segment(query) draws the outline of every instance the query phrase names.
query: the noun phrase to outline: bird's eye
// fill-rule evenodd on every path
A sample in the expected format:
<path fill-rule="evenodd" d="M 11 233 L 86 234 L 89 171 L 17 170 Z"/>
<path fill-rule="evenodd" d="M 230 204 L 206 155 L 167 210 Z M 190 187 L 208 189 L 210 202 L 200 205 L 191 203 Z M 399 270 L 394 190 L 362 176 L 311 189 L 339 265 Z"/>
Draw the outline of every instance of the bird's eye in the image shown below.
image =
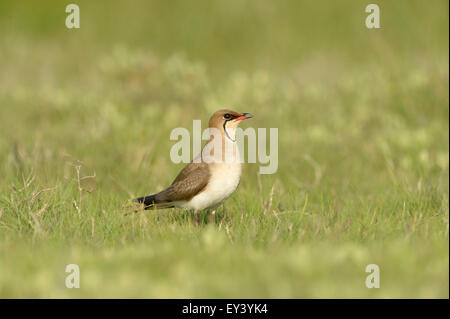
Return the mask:
<path fill-rule="evenodd" d="M 227 113 L 227 114 L 224 115 L 224 119 L 228 120 L 232 118 L 232 115 Z"/>

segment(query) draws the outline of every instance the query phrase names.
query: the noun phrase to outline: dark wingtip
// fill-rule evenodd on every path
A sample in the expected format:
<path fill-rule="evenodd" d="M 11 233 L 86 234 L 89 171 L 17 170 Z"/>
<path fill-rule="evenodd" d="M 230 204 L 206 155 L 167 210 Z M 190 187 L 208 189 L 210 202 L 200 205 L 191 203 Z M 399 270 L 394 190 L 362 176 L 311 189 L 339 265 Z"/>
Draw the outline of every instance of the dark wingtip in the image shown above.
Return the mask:
<path fill-rule="evenodd" d="M 155 205 L 156 203 L 155 195 L 149 195 L 151 196 L 140 197 L 133 200 L 136 202 L 142 204 L 144 204 L 144 208 L 147 209 L 148 209 Z"/>

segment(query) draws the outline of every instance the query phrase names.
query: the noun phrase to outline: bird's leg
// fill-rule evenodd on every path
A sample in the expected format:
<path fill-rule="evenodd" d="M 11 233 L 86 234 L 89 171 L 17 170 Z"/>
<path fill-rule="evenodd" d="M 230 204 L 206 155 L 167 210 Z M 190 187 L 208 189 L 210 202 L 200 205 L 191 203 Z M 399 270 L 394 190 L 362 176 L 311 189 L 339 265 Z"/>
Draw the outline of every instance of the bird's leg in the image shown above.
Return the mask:
<path fill-rule="evenodd" d="M 198 212 L 196 209 L 194 212 L 194 222 L 195 226 L 198 226 L 199 224 L 199 219 Z"/>
<path fill-rule="evenodd" d="M 214 209 L 213 209 L 210 215 L 210 223 L 214 223 L 215 221 L 215 214 L 216 210 Z"/>

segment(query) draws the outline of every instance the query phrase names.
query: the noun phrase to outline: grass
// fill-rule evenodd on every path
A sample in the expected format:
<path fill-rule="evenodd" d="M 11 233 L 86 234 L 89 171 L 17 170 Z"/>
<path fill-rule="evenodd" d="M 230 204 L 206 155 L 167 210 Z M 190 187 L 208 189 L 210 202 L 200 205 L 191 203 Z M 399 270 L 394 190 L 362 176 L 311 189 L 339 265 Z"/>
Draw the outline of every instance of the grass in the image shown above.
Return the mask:
<path fill-rule="evenodd" d="M 82 29 L 66 31 L 59 13 L 65 9 L 48 0 L 39 8 L 7 1 L 0 4 L 0 298 L 113 298 L 449 298 L 449 175 L 448 2 L 435 0 L 432 6 L 419 2 L 381 2 L 382 30 L 368 30 L 364 27 L 365 9 L 350 1 L 314 3 L 291 1 L 263 6 L 259 1 L 203 2 L 187 7 L 182 1 L 170 7 L 156 2 L 143 3 L 133 9 L 117 2 L 105 13 L 101 5 L 81 1 Z M 256 115 L 243 126 L 279 128 L 279 166 L 275 175 L 258 175 L 258 164 L 246 164 L 239 189 L 218 211 L 214 225 L 203 212 L 199 228 L 194 226 L 193 213 L 180 210 L 131 213 L 124 208 L 130 198 L 158 191 L 169 184 L 183 166 L 169 161 L 170 131 L 177 126 L 192 129 L 192 119 L 202 119 L 204 128 L 210 113 L 226 106 Z M 81 272 L 81 289 L 65 288 L 66 264 L 79 264 Z M 374 263 L 380 266 L 381 286 L 378 290 L 365 288 L 366 266 Z"/>

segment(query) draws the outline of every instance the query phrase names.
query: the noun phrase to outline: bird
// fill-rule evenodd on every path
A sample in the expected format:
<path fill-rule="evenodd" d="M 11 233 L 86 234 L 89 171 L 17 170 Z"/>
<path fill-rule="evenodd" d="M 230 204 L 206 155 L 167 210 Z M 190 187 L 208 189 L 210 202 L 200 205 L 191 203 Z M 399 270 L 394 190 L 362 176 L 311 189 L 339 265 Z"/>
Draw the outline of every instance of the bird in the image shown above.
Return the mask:
<path fill-rule="evenodd" d="M 239 185 L 242 172 L 242 165 L 236 140 L 236 130 L 242 120 L 250 119 L 254 116 L 249 113 L 243 113 L 228 109 L 222 109 L 215 112 L 210 118 L 208 127 L 210 138 L 197 156 L 180 171 L 169 187 L 155 194 L 134 199 L 142 207 L 146 210 L 153 209 L 162 209 L 178 207 L 194 211 L 194 223 L 198 226 L 198 211 L 211 210 L 210 222 L 214 222 L 216 208 L 233 194 Z"/>

